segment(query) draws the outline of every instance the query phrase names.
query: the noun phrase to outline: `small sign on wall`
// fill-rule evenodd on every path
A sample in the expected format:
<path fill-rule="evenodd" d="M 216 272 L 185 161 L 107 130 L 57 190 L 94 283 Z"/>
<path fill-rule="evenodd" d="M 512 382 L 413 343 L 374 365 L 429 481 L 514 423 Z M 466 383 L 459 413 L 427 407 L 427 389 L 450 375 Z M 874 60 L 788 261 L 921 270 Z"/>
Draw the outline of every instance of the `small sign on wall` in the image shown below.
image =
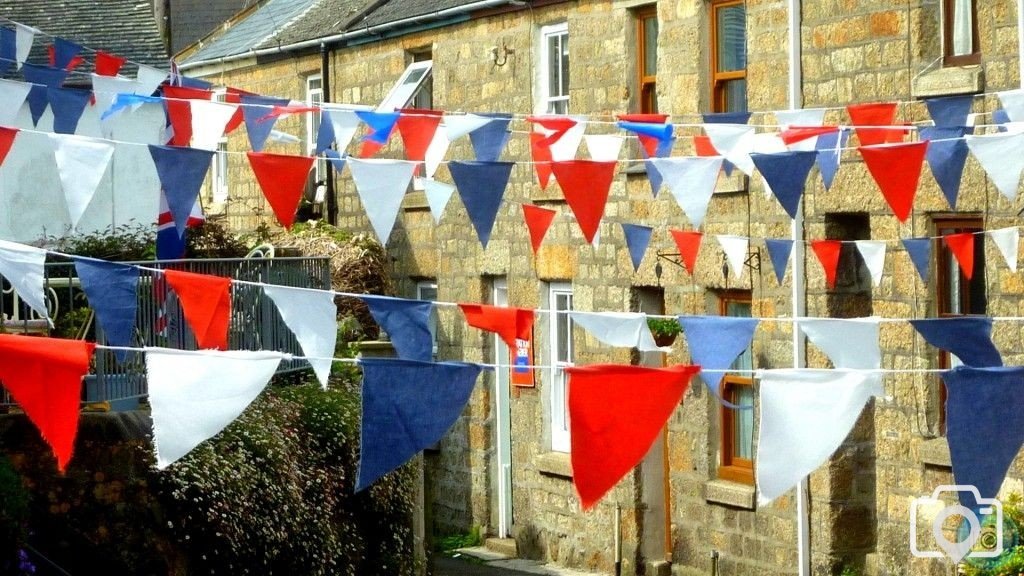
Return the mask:
<path fill-rule="evenodd" d="M 533 350 L 532 329 L 529 339 L 516 339 L 516 345 L 514 349 L 510 349 L 510 381 L 512 385 L 522 387 L 535 387 L 535 381 L 533 363 Z"/>

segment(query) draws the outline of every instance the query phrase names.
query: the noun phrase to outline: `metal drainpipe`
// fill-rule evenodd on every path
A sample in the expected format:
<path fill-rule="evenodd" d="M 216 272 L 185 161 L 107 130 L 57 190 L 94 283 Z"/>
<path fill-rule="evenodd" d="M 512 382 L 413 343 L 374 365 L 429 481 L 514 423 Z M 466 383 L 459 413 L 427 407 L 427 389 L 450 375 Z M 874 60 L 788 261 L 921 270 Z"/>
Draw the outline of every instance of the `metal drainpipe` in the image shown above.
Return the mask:
<path fill-rule="evenodd" d="M 337 226 L 337 200 L 335 196 L 335 191 L 333 169 L 332 163 L 329 160 L 326 164 L 325 176 L 327 223 L 333 226 Z M 326 43 L 320 43 L 321 66 L 322 104 L 331 102 L 330 80 L 329 51 Z M 321 113 L 321 122 L 323 121 L 323 117 Z"/>
<path fill-rule="evenodd" d="M 614 523 L 613 524 L 614 534 L 614 572 L 615 576 L 621 576 L 622 559 L 621 544 L 621 528 L 620 524 L 621 508 L 620 503 L 616 502 Z"/>

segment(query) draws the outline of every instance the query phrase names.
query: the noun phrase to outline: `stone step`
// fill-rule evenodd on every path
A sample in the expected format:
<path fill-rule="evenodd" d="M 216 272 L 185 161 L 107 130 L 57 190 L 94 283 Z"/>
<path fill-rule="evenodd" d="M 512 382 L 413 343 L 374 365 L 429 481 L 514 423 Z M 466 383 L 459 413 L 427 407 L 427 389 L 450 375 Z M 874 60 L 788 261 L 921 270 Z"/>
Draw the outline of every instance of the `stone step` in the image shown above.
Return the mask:
<path fill-rule="evenodd" d="M 503 555 L 507 557 L 514 558 L 518 556 L 516 540 L 511 538 L 487 538 L 484 544 L 487 549 Z"/>

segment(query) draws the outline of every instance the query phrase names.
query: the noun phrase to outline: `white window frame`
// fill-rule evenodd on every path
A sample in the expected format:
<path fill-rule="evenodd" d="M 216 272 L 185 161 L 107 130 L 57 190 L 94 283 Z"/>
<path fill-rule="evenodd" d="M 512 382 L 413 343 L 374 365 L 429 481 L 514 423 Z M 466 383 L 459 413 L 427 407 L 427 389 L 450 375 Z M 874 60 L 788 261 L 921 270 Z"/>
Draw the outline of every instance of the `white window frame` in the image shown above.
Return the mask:
<path fill-rule="evenodd" d="M 551 451 L 570 453 L 571 447 L 570 426 L 568 408 L 568 375 L 564 369 L 574 365 L 574 353 L 573 324 L 570 316 L 567 312 L 573 310 L 573 288 L 571 282 L 553 282 L 548 285 L 547 306 L 550 311 L 549 318 L 548 349 L 550 367 L 548 381 L 550 392 L 548 397 L 550 412 L 549 422 L 550 426 Z M 559 327 L 564 322 L 567 328 L 568 340 L 565 344 L 564 354 L 558 337 Z M 559 300 L 564 301 L 564 297 L 568 297 L 568 307 L 559 307 Z M 568 360 L 558 360 L 563 355 Z"/>
<path fill-rule="evenodd" d="M 426 301 L 437 301 L 437 292 L 438 286 L 436 280 L 422 280 L 416 282 L 416 299 Z M 428 324 L 431 335 L 432 349 L 432 355 L 436 356 L 438 351 L 437 340 L 437 312 L 436 307 L 432 311 L 428 320 Z M 432 296 L 429 294 L 432 290 Z"/>
<path fill-rule="evenodd" d="M 211 199 L 213 203 L 225 203 L 228 199 L 228 139 L 226 134 L 222 134 L 217 143 L 216 151 L 212 160 L 211 173 Z M 213 91 L 212 99 L 216 102 L 227 102 L 227 92 L 226 88 L 218 88 Z"/>
<path fill-rule="evenodd" d="M 560 23 L 541 27 L 538 36 L 539 48 L 537 52 L 540 56 L 538 60 L 536 86 L 536 98 L 535 111 L 539 114 L 555 114 L 554 103 L 559 102 L 565 102 L 565 114 L 569 114 L 569 94 L 554 96 L 550 95 L 550 79 L 551 71 L 549 63 L 550 59 L 548 38 L 555 36 L 565 36 L 568 40 L 568 22 Z"/>
<path fill-rule="evenodd" d="M 314 74 L 306 77 L 305 83 L 306 101 L 307 106 L 319 108 L 318 110 L 310 113 L 306 122 L 306 155 L 311 156 L 315 153 L 318 134 L 322 117 L 319 110 L 323 105 L 323 83 L 321 74 Z M 314 182 L 320 182 L 325 178 L 326 170 L 326 159 L 318 158 L 314 165 Z"/>
<path fill-rule="evenodd" d="M 377 108 L 377 112 L 393 112 L 398 109 L 407 107 L 427 78 L 431 77 L 432 69 L 432 60 L 423 60 L 410 63 Z M 417 77 L 415 74 L 422 71 Z"/>

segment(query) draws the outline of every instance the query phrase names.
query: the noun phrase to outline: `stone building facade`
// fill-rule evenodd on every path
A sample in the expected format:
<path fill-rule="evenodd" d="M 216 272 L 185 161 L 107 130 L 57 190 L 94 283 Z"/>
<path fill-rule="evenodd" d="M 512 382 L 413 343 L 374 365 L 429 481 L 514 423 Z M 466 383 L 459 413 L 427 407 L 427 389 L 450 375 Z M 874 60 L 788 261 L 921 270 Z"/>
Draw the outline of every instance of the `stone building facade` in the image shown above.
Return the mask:
<path fill-rule="evenodd" d="M 586 244 L 555 183 L 542 192 L 533 171 L 524 115 L 544 112 L 545 32 L 568 34 L 568 112 L 588 117 L 587 134 L 616 133 L 614 115 L 642 111 L 644 92 L 639 52 L 652 32 L 641 25 L 652 13 L 658 25 L 654 45 L 656 108 L 678 125 L 674 155 L 694 155 L 702 113 L 725 110 L 716 82 L 715 58 L 736 38 L 744 48 L 745 104 L 760 132 L 780 123 L 771 111 L 789 109 L 789 2 L 778 0 L 698 0 L 660 1 L 592 0 L 467 7 L 464 17 L 430 25 L 416 25 L 329 47 L 330 101 L 377 105 L 415 57 L 432 60 L 431 107 L 452 112 L 513 112 L 513 135 L 501 159 L 516 161 L 489 245 L 483 250 L 458 199 L 451 201 L 440 224 L 435 224 L 422 191 L 409 191 L 388 245 L 401 295 L 450 302 L 481 302 L 547 309 L 566 306 L 583 311 L 639 311 L 674 314 L 748 313 L 766 319 L 792 317 L 794 270 L 803 276 L 807 317 L 923 318 L 958 312 L 1017 317 L 1024 308 L 1024 279 L 1004 267 L 994 244 L 982 241 L 974 280 L 960 278 L 942 244 L 936 241 L 929 282 L 921 282 L 898 239 L 1015 226 L 1021 206 L 1002 197 L 973 158 L 968 161 L 956 210 L 949 206 L 925 166 L 911 218 L 902 225 L 887 206 L 857 152 L 848 147 L 831 190 L 813 169 L 804 198 L 805 239 L 886 240 L 890 247 L 881 284 L 875 288 L 852 245 L 844 245 L 837 286 L 827 290 L 823 270 L 808 250 L 779 286 L 761 239 L 789 237 L 791 221 L 773 197 L 766 197 L 760 178 L 721 177 L 702 229 L 706 240 L 692 277 L 679 264 L 668 228 L 691 228 L 685 215 L 666 192 L 653 199 L 635 141 L 624 146 L 596 247 Z M 572 485 L 568 453 L 559 450 L 552 415 L 554 370 L 537 370 L 535 387 L 513 387 L 504 413 L 506 381 L 491 373 L 482 378 L 463 417 L 426 460 L 434 531 L 464 531 L 473 526 L 514 539 L 519 554 L 610 574 L 615 567 L 615 516 L 621 520 L 622 569 L 625 574 L 798 574 L 796 499 L 792 492 L 767 506 L 756 506 L 754 486 L 723 469 L 723 435 L 757 429 L 756 415 L 743 427 L 696 380 L 649 456 L 591 511 L 582 511 Z M 981 126 L 1000 105 L 994 92 L 1019 88 L 1018 5 L 1010 0 L 889 3 L 866 0 L 810 0 L 798 6 L 800 71 L 796 107 L 826 108 L 825 124 L 848 125 L 847 103 L 898 102 L 897 122 L 925 123 L 929 117 L 921 98 L 976 93 L 972 111 Z M 886 397 L 871 401 L 843 446 L 808 481 L 811 573 L 838 574 L 848 567 L 866 574 L 947 574 L 948 564 L 910 556 L 908 521 L 913 500 L 952 480 L 938 375 L 926 372 L 947 362 L 904 322 L 881 325 L 882 366 L 909 371 L 885 375 Z M 209 81 L 303 101 L 310 76 L 321 72 L 319 53 L 299 50 L 204 73 Z M 492 336 L 468 327 L 455 308 L 438 308 L 437 358 L 503 364 L 502 351 Z M 687 363 L 690 357 L 682 340 L 664 357 L 608 348 L 577 328 L 572 333 L 574 363 Z M 762 321 L 751 348 L 751 365 L 757 369 L 793 366 L 793 322 Z M 261 200 L 242 155 L 232 155 L 228 221 L 240 231 L 257 225 Z M 970 9 L 976 21 L 966 58 L 944 58 L 944 10 Z M 339 225 L 350 230 L 371 230 L 347 171 L 336 179 Z M 727 271 L 713 234 L 735 234 L 752 238 L 747 264 L 739 281 Z M 556 209 L 560 213 L 535 257 L 522 218 L 521 203 Z M 641 267 L 634 273 L 619 224 L 648 224 L 656 230 Z M 993 338 L 1009 366 L 1024 361 L 1018 322 L 997 322 Z M 546 314 L 535 325 L 536 364 L 554 364 L 559 342 Z M 742 11 L 741 33 L 726 28 L 716 17 L 729 8 Z M 1003 491 L 1021 491 L 1024 463 L 1017 460 Z M 447 159 L 473 159 L 467 138 L 452 144 Z M 825 356 L 808 345 L 806 365 L 828 367 Z M 308 119 L 290 118 L 279 129 L 301 134 Z M 507 425 L 511 454 L 503 459 L 497 431 Z M 380 156 L 403 157 L 397 136 Z M 497 480 L 505 465 L 510 476 L 510 500 Z M 229 139 L 229 150 L 245 150 L 244 135 Z M 974 295 L 958 309 L 949 296 Z M 306 142 L 279 150 L 302 154 Z M 444 165 L 435 178 L 451 182 Z M 500 508 L 511 500 L 511 520 Z"/>

